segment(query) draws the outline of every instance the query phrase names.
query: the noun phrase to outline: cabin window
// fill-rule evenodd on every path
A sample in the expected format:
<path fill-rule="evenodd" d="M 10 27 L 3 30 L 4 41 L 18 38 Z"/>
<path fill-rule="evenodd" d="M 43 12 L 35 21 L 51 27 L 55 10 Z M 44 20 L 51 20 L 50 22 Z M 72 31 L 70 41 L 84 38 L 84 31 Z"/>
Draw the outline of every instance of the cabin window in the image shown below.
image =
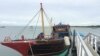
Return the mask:
<path fill-rule="evenodd" d="M 58 33 L 59 37 L 69 36 L 69 33 L 67 32 L 61 32 L 63 33 Z"/>

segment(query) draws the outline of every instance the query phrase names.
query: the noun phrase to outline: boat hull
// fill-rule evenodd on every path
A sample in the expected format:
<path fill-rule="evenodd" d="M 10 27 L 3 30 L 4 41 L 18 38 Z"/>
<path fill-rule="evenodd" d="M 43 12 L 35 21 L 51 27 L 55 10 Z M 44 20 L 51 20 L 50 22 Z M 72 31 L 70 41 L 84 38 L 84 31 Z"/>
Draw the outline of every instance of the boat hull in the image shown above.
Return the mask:
<path fill-rule="evenodd" d="M 19 52 L 24 56 L 31 56 L 33 54 L 35 56 L 49 56 L 47 55 L 51 56 L 57 53 L 58 52 L 59 52 L 65 49 L 66 47 L 64 43 L 64 40 L 62 39 L 58 40 L 47 40 L 49 41 L 41 40 L 34 40 L 30 42 L 30 40 L 28 41 L 22 41 L 20 42 L 16 41 L 18 42 L 14 42 L 2 43 L 2 44 L 6 46 L 14 49 Z"/>

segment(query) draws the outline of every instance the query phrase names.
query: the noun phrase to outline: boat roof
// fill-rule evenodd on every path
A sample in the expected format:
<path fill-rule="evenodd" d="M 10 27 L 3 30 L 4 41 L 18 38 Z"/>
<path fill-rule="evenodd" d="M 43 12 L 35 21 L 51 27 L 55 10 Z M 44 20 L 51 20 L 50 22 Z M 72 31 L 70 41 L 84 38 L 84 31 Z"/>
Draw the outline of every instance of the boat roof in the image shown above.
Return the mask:
<path fill-rule="evenodd" d="M 56 28 L 63 27 L 61 28 L 66 27 L 71 27 L 69 25 L 61 24 L 57 24 L 59 25 L 54 25 L 53 28 Z"/>

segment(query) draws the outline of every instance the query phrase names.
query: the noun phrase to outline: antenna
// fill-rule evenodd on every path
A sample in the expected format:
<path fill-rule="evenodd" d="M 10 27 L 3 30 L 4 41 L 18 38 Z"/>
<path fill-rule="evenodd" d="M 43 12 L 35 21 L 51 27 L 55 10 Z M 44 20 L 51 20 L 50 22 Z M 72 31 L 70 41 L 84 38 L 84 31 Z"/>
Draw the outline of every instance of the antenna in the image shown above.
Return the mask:
<path fill-rule="evenodd" d="M 52 16 L 50 20 L 51 26 L 53 25 L 53 21 Z"/>

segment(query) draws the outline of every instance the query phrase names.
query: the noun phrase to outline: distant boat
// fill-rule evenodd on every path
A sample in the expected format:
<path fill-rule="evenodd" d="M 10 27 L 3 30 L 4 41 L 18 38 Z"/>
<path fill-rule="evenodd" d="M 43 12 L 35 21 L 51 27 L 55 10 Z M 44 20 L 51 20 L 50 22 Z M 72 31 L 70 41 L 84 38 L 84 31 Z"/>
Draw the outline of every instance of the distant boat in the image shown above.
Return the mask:
<path fill-rule="evenodd" d="M 0 26 L 0 28 L 5 28 L 5 26 Z"/>
<path fill-rule="evenodd" d="M 21 39 L 16 40 L 12 40 L 8 37 L 4 40 L 5 41 L 1 43 L 1 44 L 16 50 L 22 54 L 24 56 L 33 56 L 31 55 L 36 56 L 48 56 L 57 55 L 57 56 L 63 51 L 67 48 L 68 50 L 70 46 L 70 27 L 71 26 L 62 24 L 54 25 L 52 28 L 52 32 L 50 36 L 49 35 L 45 35 L 44 30 L 45 30 L 44 27 L 44 22 L 43 18 L 44 14 L 43 16 L 44 9 L 43 11 L 42 2 L 41 4 L 41 8 L 40 8 L 42 23 L 42 32 L 38 35 L 36 39 L 25 39 L 23 34 L 21 37 Z"/>

